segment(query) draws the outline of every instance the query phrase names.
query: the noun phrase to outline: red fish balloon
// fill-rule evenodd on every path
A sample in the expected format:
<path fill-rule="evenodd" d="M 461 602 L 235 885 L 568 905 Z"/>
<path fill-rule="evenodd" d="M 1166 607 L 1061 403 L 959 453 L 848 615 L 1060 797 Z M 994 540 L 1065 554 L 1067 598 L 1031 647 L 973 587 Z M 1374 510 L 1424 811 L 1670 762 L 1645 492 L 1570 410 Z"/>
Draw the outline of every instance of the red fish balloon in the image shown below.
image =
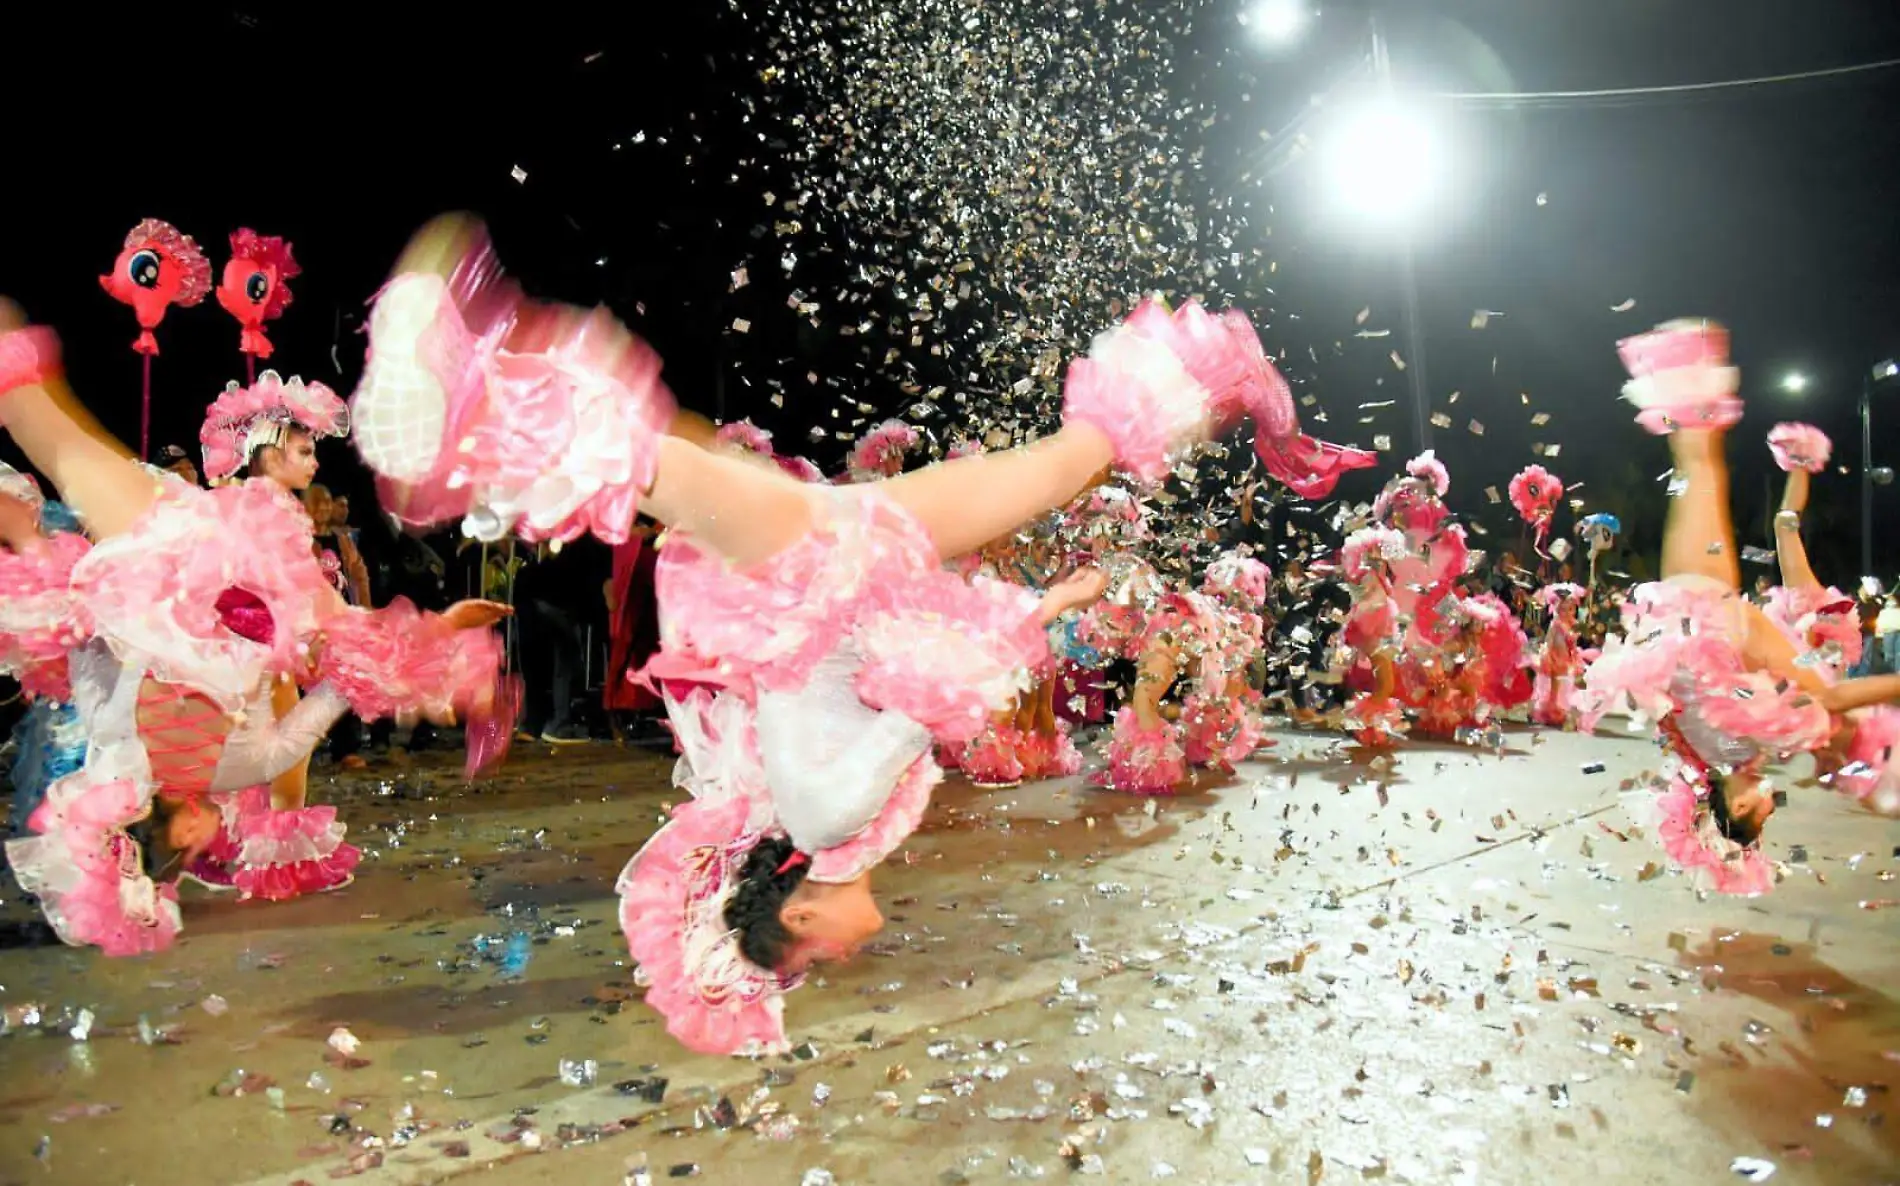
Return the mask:
<path fill-rule="evenodd" d="M 293 299 L 287 281 L 301 274 L 290 243 L 277 236 L 261 236 L 247 227 L 230 234 L 232 257 L 224 266 L 216 294 L 220 304 L 241 323 L 240 352 L 258 358 L 270 358 L 273 350 L 262 323 L 278 318 Z"/>
<path fill-rule="evenodd" d="M 116 299 L 133 307 L 142 331 L 132 348 L 140 354 L 151 356 L 160 352 L 152 331 L 162 322 L 170 305 L 189 307 L 201 303 L 211 290 L 211 267 L 193 239 L 162 220 L 146 219 L 129 232 L 111 273 L 99 278 L 103 288 Z"/>

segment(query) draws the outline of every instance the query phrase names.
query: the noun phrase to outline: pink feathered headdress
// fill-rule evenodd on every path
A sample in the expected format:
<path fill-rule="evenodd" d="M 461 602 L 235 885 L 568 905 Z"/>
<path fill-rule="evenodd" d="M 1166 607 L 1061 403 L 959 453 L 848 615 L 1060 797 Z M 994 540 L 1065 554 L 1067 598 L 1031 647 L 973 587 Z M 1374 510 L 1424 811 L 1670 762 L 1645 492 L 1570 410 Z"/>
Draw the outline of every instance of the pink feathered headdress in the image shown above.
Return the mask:
<path fill-rule="evenodd" d="M 249 389 L 232 382 L 209 408 L 200 432 L 206 479 L 215 480 L 229 477 L 245 464 L 253 450 L 264 445 L 280 443 L 287 428 L 298 427 L 316 436 L 337 437 L 347 435 L 351 423 L 347 404 L 322 382 L 305 383 L 296 376 L 285 382 L 275 371 L 264 371 Z"/>
<path fill-rule="evenodd" d="M 861 437 L 850 453 L 847 470 L 852 481 L 859 482 L 894 477 L 902 472 L 906 455 L 919 443 L 920 435 L 917 429 L 901 421 L 893 419 L 880 424 Z"/>
<path fill-rule="evenodd" d="M 825 480 L 817 466 L 803 457 L 777 454 L 772 443 L 773 437 L 769 431 L 760 428 L 748 418 L 721 426 L 716 433 L 716 439 L 719 444 L 735 447 L 772 461 L 783 471 L 801 482 L 821 483 Z"/>
<path fill-rule="evenodd" d="M 1257 607 L 1265 601 L 1272 572 L 1265 563 L 1253 558 L 1239 555 L 1227 555 L 1208 566 L 1203 583 L 1203 589 L 1210 594 L 1229 597 L 1239 601 L 1249 608 Z"/>
<path fill-rule="evenodd" d="M 1819 473 L 1825 468 L 1831 455 L 1831 442 L 1823 432 L 1812 425 L 1784 422 L 1775 426 L 1768 435 L 1768 443 L 1776 463 L 1783 471 L 1804 470 L 1810 473 Z"/>
<path fill-rule="evenodd" d="M 1566 601 L 1585 596 L 1586 592 L 1582 587 L 1570 582 L 1557 582 L 1539 587 L 1534 596 L 1534 602 L 1548 610 L 1554 610 L 1560 602 Z"/>
<path fill-rule="evenodd" d="M 765 836 L 749 826 L 750 803 L 737 796 L 720 803 L 697 799 L 673 807 L 670 820 L 631 860 L 618 879 L 621 925 L 638 968 L 638 979 L 647 986 L 646 1002 L 666 1018 L 668 1032 L 695 1052 L 724 1055 L 780 1053 L 788 1048 L 783 1021 L 783 994 L 802 981 L 756 967 L 741 954 L 738 934 L 727 926 L 723 914 L 741 877 L 749 853 Z"/>
<path fill-rule="evenodd" d="M 1345 542 L 1342 552 L 1341 567 L 1348 579 L 1357 582 L 1365 579 L 1381 567 L 1388 566 L 1406 553 L 1405 536 L 1395 529 L 1384 527 L 1367 527 L 1354 532 Z"/>
<path fill-rule="evenodd" d="M 1435 456 L 1435 451 L 1427 450 L 1407 464 L 1407 473 L 1413 477 L 1430 483 L 1435 493 L 1442 498 L 1449 492 L 1449 477 L 1447 469 Z"/>

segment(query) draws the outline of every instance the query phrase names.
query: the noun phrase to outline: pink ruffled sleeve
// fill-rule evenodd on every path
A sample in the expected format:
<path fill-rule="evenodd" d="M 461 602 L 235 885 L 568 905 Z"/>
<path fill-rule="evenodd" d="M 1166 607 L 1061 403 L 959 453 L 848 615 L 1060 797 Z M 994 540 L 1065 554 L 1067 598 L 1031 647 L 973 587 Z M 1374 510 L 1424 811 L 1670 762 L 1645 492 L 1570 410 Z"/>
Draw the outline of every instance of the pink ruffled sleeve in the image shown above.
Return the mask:
<path fill-rule="evenodd" d="M 0 552 L 0 671 L 17 677 L 29 694 L 63 700 L 71 696 L 66 659 L 68 652 L 92 633 L 90 616 L 72 587 L 72 568 L 91 548 L 84 536 L 60 532 L 47 539 L 45 547 L 31 554 Z"/>
<path fill-rule="evenodd" d="M 1029 684 L 1030 673 L 1050 657 L 1047 633 L 1038 617 L 1039 597 L 1026 588 L 980 577 L 969 583 L 939 571 L 941 579 L 922 580 L 886 591 L 879 604 L 862 619 L 854 640 L 865 660 L 857 677 L 857 692 L 868 706 L 898 712 L 921 723 L 945 744 L 964 744 L 980 733 L 990 714 L 1007 706 Z"/>
<path fill-rule="evenodd" d="M 456 630 L 439 615 L 421 612 L 407 599 L 399 598 L 388 606 L 377 610 L 346 609 L 323 623 L 324 643 L 319 661 L 319 676 L 343 696 L 364 720 L 392 716 L 404 708 L 431 711 L 466 708 L 484 691 L 492 689 L 501 665 L 501 639 L 491 630 Z"/>

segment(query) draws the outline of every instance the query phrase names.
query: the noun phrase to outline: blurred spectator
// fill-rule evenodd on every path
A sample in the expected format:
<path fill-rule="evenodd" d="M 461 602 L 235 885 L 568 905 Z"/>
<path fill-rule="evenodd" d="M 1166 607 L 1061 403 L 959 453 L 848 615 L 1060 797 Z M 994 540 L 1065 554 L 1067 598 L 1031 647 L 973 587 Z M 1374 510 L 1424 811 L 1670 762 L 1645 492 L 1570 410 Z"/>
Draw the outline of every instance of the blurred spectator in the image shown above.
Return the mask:
<path fill-rule="evenodd" d="M 157 466 L 174 474 L 193 485 L 202 485 L 199 472 L 189 453 L 181 447 L 174 445 L 167 445 L 160 449 L 157 455 Z"/>

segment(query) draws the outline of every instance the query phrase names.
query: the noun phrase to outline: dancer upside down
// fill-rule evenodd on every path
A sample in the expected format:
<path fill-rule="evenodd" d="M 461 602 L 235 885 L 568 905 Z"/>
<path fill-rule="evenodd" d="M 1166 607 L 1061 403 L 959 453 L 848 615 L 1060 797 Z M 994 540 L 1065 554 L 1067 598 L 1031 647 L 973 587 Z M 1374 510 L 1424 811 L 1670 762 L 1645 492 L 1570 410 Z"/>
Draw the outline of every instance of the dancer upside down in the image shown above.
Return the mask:
<path fill-rule="evenodd" d="M 1666 755 L 1657 802 L 1659 831 L 1670 859 L 1722 893 L 1759 893 L 1773 887 L 1775 870 L 1758 845 L 1776 803 L 1762 767 L 1773 757 L 1827 746 L 1838 716 L 1900 698 L 1900 676 L 1830 681 L 1771 616 L 1741 596 L 1723 445 L 1726 432 L 1740 417 L 1739 373 L 1728 364 L 1728 334 L 1713 322 L 1675 321 L 1620 343 L 1619 351 L 1632 376 L 1623 395 L 1640 409 L 1638 422 L 1654 434 L 1667 435 L 1674 465 L 1671 504 L 1663 533 L 1662 580 L 1637 587 L 1623 609 L 1624 635 L 1608 639 L 1576 697 L 1584 728 L 1593 728 L 1607 711 L 1619 709 L 1658 723 Z"/>
<path fill-rule="evenodd" d="M 0 669 L 17 675 L 31 694 L 75 703 L 89 743 L 84 767 L 54 782 L 28 822 L 33 836 L 8 842 L 10 864 L 63 940 L 126 956 L 169 945 L 181 925 L 174 881 L 217 837 L 226 797 L 295 769 L 347 707 L 368 718 L 413 708 L 438 716 L 483 711 L 492 701 L 501 649 L 486 627 L 506 608 L 466 602 L 438 618 L 402 603 L 375 612 L 346 609 L 330 587 L 312 550 L 309 517 L 281 489 L 260 480 L 207 491 L 137 463 L 73 398 L 62 378 L 57 337 L 43 327 L 26 328 L 17 308 L 0 301 L 0 423 L 87 529 L 41 537 L 31 507 L 9 498 L 0 514 Z M 272 709 L 273 686 L 286 673 L 311 687 L 311 694 L 279 721 Z"/>
<path fill-rule="evenodd" d="M 676 780 L 693 794 L 621 874 L 622 923 L 652 1004 L 683 1043 L 709 1053 L 783 1049 L 783 995 L 813 963 L 847 957 L 881 928 L 868 874 L 914 830 L 939 774 L 932 743 L 966 741 L 1021 692 L 1048 652 L 1045 622 L 1100 591 L 1092 573 L 1036 594 L 1002 581 L 960 579 L 943 564 L 1074 498 L 1111 462 L 1152 483 L 1191 445 L 1251 414 L 1268 470 L 1306 491 L 1324 492 L 1338 473 L 1373 459 L 1300 436 L 1291 397 L 1244 316 L 1146 303 L 1068 370 L 1062 430 L 1023 449 L 961 458 L 889 479 L 821 487 L 666 434 L 674 407 L 655 355 L 609 315 L 529 304 L 504 280 L 478 226 L 450 217 L 416 237 L 371 316 L 371 358 L 355 403 L 359 449 L 379 475 L 386 506 L 413 524 L 462 519 L 465 530 L 490 537 L 623 539 L 637 509 L 673 530 L 657 576 L 663 649 L 646 674 L 662 690 L 685 756 Z"/>
<path fill-rule="evenodd" d="M 1808 504 L 1811 476 L 1825 469 L 1832 445 L 1817 428 L 1800 424 L 1779 424 L 1768 436 L 1775 462 L 1789 474 L 1781 506 L 1774 522 L 1776 550 L 1782 584 L 1770 590 L 1763 610 L 1803 653 L 1801 660 L 1831 682 L 1838 681 L 1859 662 L 1866 641 L 1860 630 L 1859 610 L 1854 599 L 1835 587 L 1824 587 L 1811 568 L 1801 535 L 1801 517 Z M 1814 753 L 1821 779 L 1884 816 L 1900 816 L 1900 707 L 1884 704 L 1849 710 L 1827 745 Z"/>

